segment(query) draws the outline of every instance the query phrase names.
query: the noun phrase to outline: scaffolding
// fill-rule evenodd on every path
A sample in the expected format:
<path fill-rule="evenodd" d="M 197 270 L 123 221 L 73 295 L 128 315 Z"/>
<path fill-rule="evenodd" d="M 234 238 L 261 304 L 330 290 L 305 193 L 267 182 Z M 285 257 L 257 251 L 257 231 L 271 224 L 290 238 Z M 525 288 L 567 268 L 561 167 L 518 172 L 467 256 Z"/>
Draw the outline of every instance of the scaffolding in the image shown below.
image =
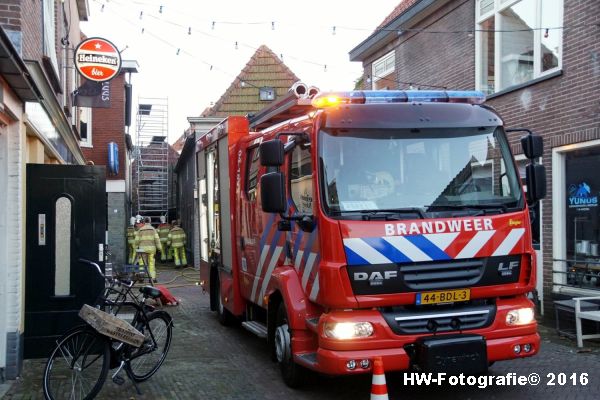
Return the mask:
<path fill-rule="evenodd" d="M 151 218 L 153 224 L 159 223 L 160 216 L 167 216 L 169 204 L 169 186 L 170 188 L 168 129 L 168 98 L 139 98 L 137 114 L 137 140 L 135 149 L 134 174 L 135 189 L 134 198 L 138 215 Z"/>

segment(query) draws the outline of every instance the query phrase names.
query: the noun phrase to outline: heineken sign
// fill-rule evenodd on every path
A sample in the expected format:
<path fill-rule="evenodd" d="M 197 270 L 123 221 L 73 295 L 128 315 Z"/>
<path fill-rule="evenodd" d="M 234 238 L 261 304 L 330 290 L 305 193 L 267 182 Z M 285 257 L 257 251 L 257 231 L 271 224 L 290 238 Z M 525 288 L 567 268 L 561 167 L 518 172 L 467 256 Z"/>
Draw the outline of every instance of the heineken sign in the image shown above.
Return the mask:
<path fill-rule="evenodd" d="M 120 53 L 116 46 L 106 39 L 95 37 L 84 40 L 80 43 L 75 50 L 74 57 L 74 63 L 77 70 L 82 76 L 91 81 L 102 82 L 108 81 L 118 75 L 121 67 L 121 58 Z"/>

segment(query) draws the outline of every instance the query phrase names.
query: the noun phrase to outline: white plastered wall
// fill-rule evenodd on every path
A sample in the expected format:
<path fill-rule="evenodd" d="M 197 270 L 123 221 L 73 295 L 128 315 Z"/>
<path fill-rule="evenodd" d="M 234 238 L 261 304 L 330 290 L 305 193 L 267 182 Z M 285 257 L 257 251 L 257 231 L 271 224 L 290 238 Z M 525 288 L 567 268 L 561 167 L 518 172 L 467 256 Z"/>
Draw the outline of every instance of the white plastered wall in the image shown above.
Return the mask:
<path fill-rule="evenodd" d="M 0 281 L 0 368 L 6 369 L 8 360 L 13 362 L 18 355 L 15 350 L 7 347 L 7 334 L 19 335 L 23 330 L 24 241 L 24 164 L 24 155 L 26 139 L 25 128 L 22 122 L 22 104 L 10 91 L 4 90 L 3 106 L 6 112 L 17 120 L 0 128 Z"/>

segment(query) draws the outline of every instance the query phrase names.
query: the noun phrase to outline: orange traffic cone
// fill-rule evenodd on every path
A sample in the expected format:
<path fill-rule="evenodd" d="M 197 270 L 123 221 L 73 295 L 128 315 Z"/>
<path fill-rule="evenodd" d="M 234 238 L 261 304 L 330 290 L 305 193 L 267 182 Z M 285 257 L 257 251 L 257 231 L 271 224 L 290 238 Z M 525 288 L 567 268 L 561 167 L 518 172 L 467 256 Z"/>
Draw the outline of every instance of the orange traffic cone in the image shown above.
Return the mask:
<path fill-rule="evenodd" d="M 386 383 L 383 362 L 380 356 L 374 359 L 373 373 L 371 395 L 370 400 L 389 400 Z"/>

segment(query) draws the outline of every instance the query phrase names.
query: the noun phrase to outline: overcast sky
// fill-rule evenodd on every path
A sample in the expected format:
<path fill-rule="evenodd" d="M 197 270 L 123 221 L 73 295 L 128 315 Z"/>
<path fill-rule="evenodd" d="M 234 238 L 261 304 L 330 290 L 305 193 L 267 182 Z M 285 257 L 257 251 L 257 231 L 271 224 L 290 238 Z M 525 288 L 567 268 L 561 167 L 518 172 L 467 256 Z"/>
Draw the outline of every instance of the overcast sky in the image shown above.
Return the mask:
<path fill-rule="evenodd" d="M 278 55 L 282 55 L 284 63 L 304 82 L 324 90 L 352 90 L 354 82 L 362 73 L 361 63 L 350 63 L 348 52 L 371 34 L 378 24 L 399 4 L 400 0 L 376 0 L 371 2 L 334 0 L 201 0 L 90 0 L 90 21 L 82 23 L 82 30 L 88 37 L 101 36 L 113 42 L 122 52 L 123 59 L 135 59 L 139 64 L 139 73 L 133 75 L 134 101 L 141 97 L 169 98 L 169 141 L 174 142 L 188 126 L 187 116 L 197 116 L 207 107 L 218 100 L 260 45 L 265 44 Z"/>

